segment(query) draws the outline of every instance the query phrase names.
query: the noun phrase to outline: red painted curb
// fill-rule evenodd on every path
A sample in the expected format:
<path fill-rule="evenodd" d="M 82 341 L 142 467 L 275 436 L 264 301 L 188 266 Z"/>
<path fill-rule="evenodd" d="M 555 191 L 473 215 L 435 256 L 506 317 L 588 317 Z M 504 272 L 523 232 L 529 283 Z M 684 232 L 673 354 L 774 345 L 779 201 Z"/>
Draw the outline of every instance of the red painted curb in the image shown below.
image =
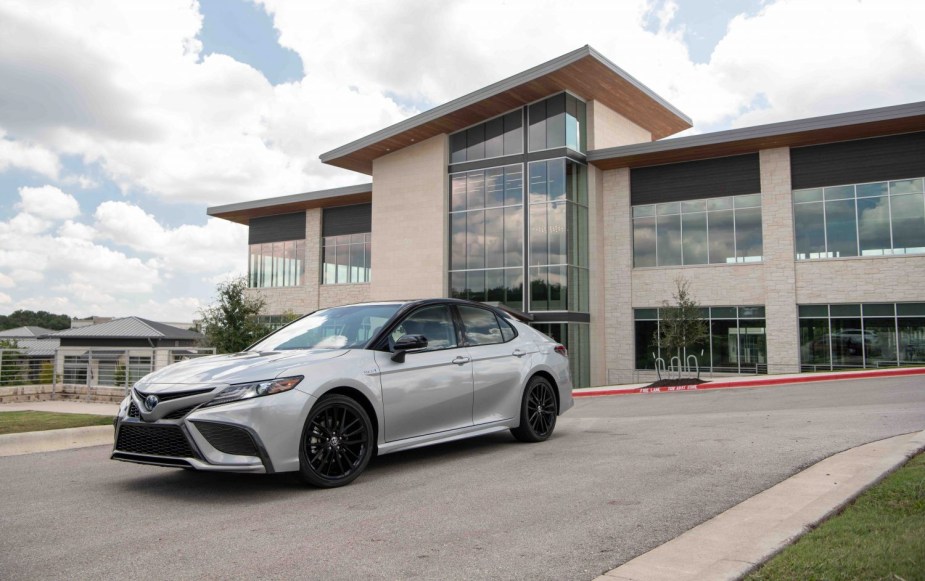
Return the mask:
<path fill-rule="evenodd" d="M 604 390 L 583 392 L 579 390 L 573 391 L 573 397 L 588 397 L 684 391 L 697 391 L 730 388 L 743 388 L 826 381 L 886 377 L 925 375 L 925 368 L 907 368 L 901 369 L 834 373 L 785 378 L 775 378 L 705 383 L 689 385 L 654 387 L 644 387 L 621 390 Z"/>

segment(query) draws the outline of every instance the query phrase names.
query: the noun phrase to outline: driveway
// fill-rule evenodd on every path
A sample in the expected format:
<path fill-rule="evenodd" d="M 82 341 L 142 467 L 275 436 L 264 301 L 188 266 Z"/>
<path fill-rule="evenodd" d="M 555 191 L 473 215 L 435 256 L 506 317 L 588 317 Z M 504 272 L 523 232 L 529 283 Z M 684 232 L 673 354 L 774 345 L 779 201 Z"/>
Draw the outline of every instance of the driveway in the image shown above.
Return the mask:
<path fill-rule="evenodd" d="M 111 462 L 102 447 L 0 459 L 0 579 L 115 578 L 138 574 L 177 579 L 263 578 L 386 579 L 590 579 L 656 546 L 829 455 L 873 440 L 925 429 L 925 387 L 920 376 L 756 388 L 578 399 L 574 409 L 561 418 L 555 437 L 543 444 L 517 444 L 507 433 L 379 458 L 356 483 L 330 492 L 305 488 L 290 476 L 204 474 Z"/>

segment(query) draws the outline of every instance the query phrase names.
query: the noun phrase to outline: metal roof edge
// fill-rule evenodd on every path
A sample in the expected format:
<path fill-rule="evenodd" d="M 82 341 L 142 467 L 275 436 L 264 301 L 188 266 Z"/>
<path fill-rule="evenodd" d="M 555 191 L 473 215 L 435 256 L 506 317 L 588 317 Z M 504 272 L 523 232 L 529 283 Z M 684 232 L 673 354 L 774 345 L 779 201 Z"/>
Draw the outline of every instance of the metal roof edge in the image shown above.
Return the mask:
<path fill-rule="evenodd" d="M 294 203 L 315 201 L 349 195 L 372 192 L 372 182 L 367 183 L 289 195 L 261 199 L 218 206 L 207 207 L 207 215 L 214 217 L 224 213 L 269 207 Z"/>
<path fill-rule="evenodd" d="M 793 133 L 898 119 L 920 115 L 925 115 L 925 101 L 921 101 L 871 109 L 861 110 L 746 127 L 683 137 L 671 138 L 650 142 L 594 150 L 587 152 L 587 161 L 592 162 L 626 156 L 677 150 L 686 148 L 713 145 L 743 140 L 778 136 Z"/>
<path fill-rule="evenodd" d="M 591 56 L 609 68 L 618 75 L 674 114 L 691 124 L 691 119 L 678 110 L 643 84 L 607 59 L 589 45 L 585 45 L 577 49 L 438 106 L 401 121 L 337 148 L 321 154 L 318 158 L 324 163 L 339 158 L 420 125 L 436 119 L 557 70 L 575 62 L 587 56 Z"/>

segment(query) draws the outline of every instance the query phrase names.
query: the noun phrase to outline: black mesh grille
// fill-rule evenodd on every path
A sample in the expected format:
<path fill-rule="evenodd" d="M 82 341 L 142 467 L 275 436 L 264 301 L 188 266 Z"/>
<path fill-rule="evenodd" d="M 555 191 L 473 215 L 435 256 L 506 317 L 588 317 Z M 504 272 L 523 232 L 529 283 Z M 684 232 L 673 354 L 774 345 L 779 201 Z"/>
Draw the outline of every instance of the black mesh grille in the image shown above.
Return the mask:
<path fill-rule="evenodd" d="M 120 428 L 116 446 L 116 450 L 134 453 L 162 456 L 183 457 L 196 457 L 179 426 L 175 425 L 148 425 L 123 423 Z"/>
<path fill-rule="evenodd" d="M 179 409 L 169 413 L 162 419 L 168 419 L 172 420 L 176 419 L 180 419 L 186 416 L 190 412 L 198 406 L 190 406 L 188 407 Z"/>
<path fill-rule="evenodd" d="M 160 402 L 168 401 L 180 398 L 203 394 L 213 391 L 213 388 L 206 388 L 197 390 L 181 392 L 155 393 L 152 394 L 157 396 Z M 145 393 L 139 390 L 136 390 L 140 400 L 144 400 L 151 393 Z"/>
<path fill-rule="evenodd" d="M 195 426 L 211 445 L 219 451 L 229 454 L 251 456 L 258 456 L 257 447 L 249 432 L 242 428 L 228 425 L 210 422 L 200 422 L 194 421 Z"/>
<path fill-rule="evenodd" d="M 128 411 L 128 417 L 137 418 L 140 416 L 138 408 L 134 402 L 131 402 Z"/>

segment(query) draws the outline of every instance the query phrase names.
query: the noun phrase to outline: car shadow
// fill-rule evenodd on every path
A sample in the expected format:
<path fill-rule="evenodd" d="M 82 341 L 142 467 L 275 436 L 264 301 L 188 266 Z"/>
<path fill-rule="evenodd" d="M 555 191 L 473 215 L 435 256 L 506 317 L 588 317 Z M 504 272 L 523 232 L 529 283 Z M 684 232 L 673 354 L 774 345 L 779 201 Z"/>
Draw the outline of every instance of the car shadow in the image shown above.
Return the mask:
<path fill-rule="evenodd" d="M 302 482 L 295 472 L 271 474 L 249 474 L 218 472 L 203 472 L 190 470 L 135 466 L 145 473 L 126 477 L 110 483 L 116 492 L 196 503 L 215 503 L 220 504 L 245 501 L 250 504 L 276 501 L 294 495 L 303 495 L 310 492 L 327 493 L 333 491 L 314 488 Z M 518 446 L 517 442 L 506 432 L 489 435 L 399 452 L 374 458 L 360 478 L 367 485 L 411 467 L 418 469 L 437 462 L 444 463 L 496 452 L 508 446 Z M 350 490 L 349 486 L 332 490 Z"/>

